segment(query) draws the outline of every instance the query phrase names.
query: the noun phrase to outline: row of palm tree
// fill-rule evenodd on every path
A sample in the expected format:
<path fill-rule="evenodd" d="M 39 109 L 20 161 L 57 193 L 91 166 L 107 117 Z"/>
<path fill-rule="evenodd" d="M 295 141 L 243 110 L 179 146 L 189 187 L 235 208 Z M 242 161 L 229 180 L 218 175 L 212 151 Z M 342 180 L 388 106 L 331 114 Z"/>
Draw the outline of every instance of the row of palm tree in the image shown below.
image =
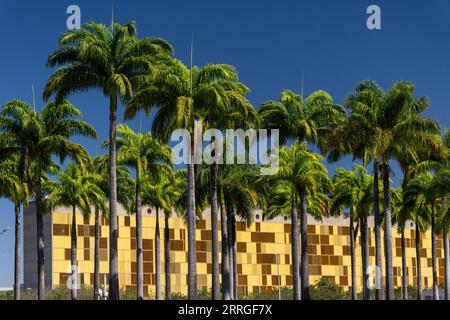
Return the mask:
<path fill-rule="evenodd" d="M 173 57 L 173 49 L 165 40 L 158 38 L 137 39 L 135 22 L 122 25 L 112 22 L 110 26 L 94 23 L 86 23 L 82 29 L 66 31 L 59 39 L 59 47 L 48 57 L 48 67 L 58 67 L 48 80 L 43 93 L 44 100 L 56 98 L 39 112 L 17 99 L 7 103 L 0 112 L 0 138 L 2 176 L 0 192 L 14 202 L 18 225 L 20 221 L 20 204 L 27 205 L 28 196 L 34 197 L 36 207 L 38 266 L 38 299 L 44 299 L 44 245 L 42 216 L 45 211 L 61 205 L 72 207 L 72 281 L 76 281 L 76 210 L 88 216 L 94 207 L 96 224 L 94 288 L 99 288 L 99 216 L 104 214 L 109 222 L 109 297 L 113 300 L 119 299 L 117 202 L 136 215 L 137 297 L 143 300 L 142 205 L 152 206 L 156 211 L 157 222 L 155 234 L 156 297 L 161 299 L 159 212 L 164 212 L 166 298 L 170 298 L 169 216 L 175 211 L 185 216 L 188 232 L 188 299 L 197 299 L 196 244 L 196 220 L 206 206 L 211 207 L 212 263 L 212 299 L 237 299 L 236 218 L 252 223 L 252 210 L 261 206 L 267 219 L 287 213 L 291 218 L 293 299 L 309 299 L 308 238 L 308 214 L 316 219 L 348 210 L 352 263 L 352 297 L 356 299 L 355 252 L 356 222 L 361 232 L 363 268 L 368 266 L 368 215 L 374 213 L 375 263 L 382 271 L 381 228 L 384 228 L 386 299 L 394 299 L 392 255 L 392 223 L 397 223 L 402 234 L 403 251 L 405 221 L 412 218 L 416 223 L 416 241 L 430 220 L 434 240 L 443 211 L 448 210 L 448 137 L 442 140 L 438 122 L 423 116 L 429 101 L 414 96 L 414 84 L 400 81 L 385 92 L 373 81 L 362 81 L 342 105 L 337 105 L 326 91 L 318 90 L 307 97 L 289 90 L 282 91 L 279 100 L 264 102 L 257 111 L 245 96 L 250 91 L 239 79 L 236 69 L 230 65 L 212 63 L 199 68 L 192 64 L 192 54 L 189 68 Z M 273 176 L 259 176 L 257 165 L 194 165 L 194 142 L 200 134 L 198 128 L 249 128 L 279 129 L 281 145 L 279 169 Z M 109 100 L 109 138 L 104 145 L 110 153 L 92 159 L 82 146 L 69 140 L 76 135 L 97 138 L 94 128 L 80 118 L 81 112 L 66 100 L 74 92 L 100 89 Z M 191 138 L 187 169 L 174 172 L 168 142 L 171 132 L 179 128 L 188 129 Z M 133 119 L 141 109 L 149 116 L 156 109 L 150 133 L 135 133 L 125 125 L 117 125 L 116 113 L 122 103 L 126 120 Z M 333 179 L 329 179 L 322 155 L 330 162 L 349 155 L 363 163 L 352 171 L 338 169 Z M 391 160 L 399 162 L 403 175 L 401 191 L 391 188 Z M 222 271 L 219 270 L 219 215 L 221 226 Z M 403 258 L 403 294 L 406 292 L 406 262 Z M 62 172 L 59 166 L 67 158 L 74 160 Z M 381 285 L 376 288 L 376 299 L 385 297 Z M 368 175 L 366 166 L 373 165 L 373 177 Z M 369 298 L 369 287 L 363 286 L 364 297 Z M 76 286 L 72 285 L 72 298 L 77 299 Z M 47 176 L 58 174 L 58 182 L 54 182 Z M 444 238 L 449 242 L 445 227 Z M 420 273 L 420 259 L 416 259 Z M 364 284 L 368 276 L 364 270 Z"/>

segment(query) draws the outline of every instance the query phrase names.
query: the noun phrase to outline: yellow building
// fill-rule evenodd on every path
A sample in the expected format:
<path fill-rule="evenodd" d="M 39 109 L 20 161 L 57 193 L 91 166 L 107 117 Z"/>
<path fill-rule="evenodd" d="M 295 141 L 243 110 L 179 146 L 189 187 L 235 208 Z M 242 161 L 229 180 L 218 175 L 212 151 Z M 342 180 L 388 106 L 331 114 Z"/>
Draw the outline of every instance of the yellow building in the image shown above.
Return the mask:
<path fill-rule="evenodd" d="M 261 212 L 257 211 L 255 215 L 255 222 L 248 227 L 242 222 L 237 222 L 237 258 L 238 292 L 243 295 L 274 289 L 278 286 L 277 269 L 281 273 L 281 286 L 292 286 L 290 231 L 290 220 L 281 218 L 270 221 L 261 221 Z M 346 291 L 351 286 L 350 245 L 348 219 L 340 218 L 326 218 L 320 223 L 308 217 L 310 284 L 323 277 L 342 286 Z M 65 285 L 70 274 L 70 246 L 71 210 L 67 208 L 59 208 L 45 216 L 44 223 L 45 242 L 46 286 L 50 288 Z M 119 279 L 121 288 L 125 289 L 136 285 L 136 260 L 135 217 L 119 209 L 118 223 L 119 227 L 118 252 L 119 262 Z M 187 227 L 182 219 L 173 216 L 169 221 L 170 232 L 171 276 L 172 292 L 187 293 Z M 77 214 L 78 269 L 81 283 L 85 285 L 92 285 L 94 268 L 94 217 L 85 220 L 81 214 Z M 198 283 L 199 289 L 211 289 L 211 224 L 206 210 L 203 220 L 197 220 L 196 238 Z M 35 217 L 34 206 L 25 209 L 24 221 L 24 288 L 35 288 L 37 283 Z M 144 214 L 143 225 L 144 292 L 148 295 L 154 295 L 154 257 L 155 217 L 153 209 L 152 215 Z M 415 261 L 414 224 L 408 221 L 406 232 L 408 275 L 408 284 L 417 284 Z M 430 287 L 432 283 L 431 241 L 429 230 L 422 237 L 422 267 L 423 283 L 425 287 Z M 101 218 L 100 243 L 100 268 L 101 278 L 108 273 L 108 244 L 109 228 L 106 220 Z M 394 286 L 401 286 L 401 257 L 400 236 L 394 227 L 393 238 Z M 443 242 L 440 236 L 437 241 L 438 272 L 439 280 L 443 284 L 444 269 Z M 361 247 L 359 235 L 356 242 L 358 292 L 362 287 Z M 369 219 L 370 231 L 369 246 L 371 266 L 375 264 L 372 220 Z M 160 217 L 161 250 L 162 272 L 164 272 L 164 231 L 164 219 Z M 161 284 L 164 289 L 164 275 L 161 276 Z"/>

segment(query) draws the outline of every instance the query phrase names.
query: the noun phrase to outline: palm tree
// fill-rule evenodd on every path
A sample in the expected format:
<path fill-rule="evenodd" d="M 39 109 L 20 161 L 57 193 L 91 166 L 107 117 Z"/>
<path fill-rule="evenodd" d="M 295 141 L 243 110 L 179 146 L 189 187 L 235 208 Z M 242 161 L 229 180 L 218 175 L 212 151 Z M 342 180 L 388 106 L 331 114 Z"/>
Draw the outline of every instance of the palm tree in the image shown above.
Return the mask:
<path fill-rule="evenodd" d="M 415 241 L 416 259 L 417 281 L 417 300 L 423 300 L 422 283 L 421 247 L 421 233 L 426 231 L 428 228 L 428 213 L 422 199 L 418 201 L 417 195 L 411 194 L 407 187 L 403 195 L 403 204 L 402 211 L 410 211 L 412 219 L 415 224 Z"/>
<path fill-rule="evenodd" d="M 222 252 L 222 296 L 224 300 L 237 299 L 237 271 L 235 227 L 236 227 L 236 215 L 247 224 L 251 224 L 253 220 L 252 210 L 256 207 L 258 194 L 257 188 L 259 176 L 255 165 L 246 164 L 238 165 L 228 164 L 230 165 L 218 165 L 217 188 L 218 191 L 217 198 L 219 210 L 221 214 Z M 205 164 L 197 168 L 196 199 L 200 209 L 208 205 L 210 198 L 207 191 L 211 189 L 211 170 L 214 170 L 214 166 Z"/>
<path fill-rule="evenodd" d="M 444 261 L 445 267 L 444 271 L 445 275 L 444 300 L 450 300 L 450 254 L 449 232 L 450 226 L 450 209 L 448 195 L 444 199 L 443 204 L 444 208 L 443 213 L 441 217 L 440 226 L 443 234 L 444 248 Z"/>
<path fill-rule="evenodd" d="M 135 170 L 135 195 L 136 229 L 137 285 L 137 296 L 138 300 L 143 300 L 143 264 L 142 231 L 141 191 L 141 179 L 145 173 L 152 175 L 158 175 L 162 172 L 171 173 L 171 168 L 172 164 L 171 157 L 171 152 L 169 147 L 152 138 L 151 133 L 142 134 L 133 132 L 127 125 L 119 125 L 117 128 L 118 135 L 117 140 L 118 151 L 117 158 L 118 163 L 127 165 Z"/>
<path fill-rule="evenodd" d="M 411 181 L 408 185 L 408 197 L 415 198 L 416 204 L 420 204 L 427 212 L 429 221 L 431 225 L 432 247 L 433 293 L 433 297 L 435 300 L 439 300 L 437 269 L 436 240 L 437 227 L 436 223 L 443 211 L 449 209 L 444 207 L 444 199 L 450 192 L 450 171 L 444 169 L 442 170 L 438 170 L 434 175 L 427 172 L 411 180 Z"/>
<path fill-rule="evenodd" d="M 49 78 L 44 90 L 44 99 L 48 100 L 54 92 L 58 101 L 77 91 L 84 91 L 92 89 L 100 89 L 109 100 L 109 139 L 111 143 L 109 150 L 110 200 L 109 208 L 110 212 L 110 269 L 109 278 L 110 290 L 109 297 L 113 300 L 119 300 L 119 294 L 117 236 L 117 211 L 116 156 L 116 115 L 119 98 L 123 100 L 131 96 L 133 86 L 138 81 L 140 77 L 149 73 L 163 60 L 167 59 L 172 52 L 172 48 L 164 39 L 152 38 L 137 39 L 135 21 L 122 25 L 112 22 L 110 27 L 92 22 L 84 24 L 81 30 L 69 30 L 60 37 L 58 49 L 48 57 L 47 67 L 60 66 L 58 70 Z"/>
<path fill-rule="evenodd" d="M 402 266 L 402 296 L 403 300 L 408 300 L 408 293 L 406 251 L 406 246 L 405 229 L 407 220 L 414 220 L 414 208 L 407 207 L 403 198 L 403 194 L 406 193 L 409 182 L 418 174 L 430 169 L 436 165 L 435 161 L 419 159 L 407 159 L 408 154 L 404 154 L 399 153 L 397 156 L 398 162 L 400 163 L 403 174 L 403 178 L 401 186 L 401 189 L 391 189 L 392 203 L 393 208 L 392 213 L 393 223 L 396 223 L 400 232 L 401 236 Z M 428 158 L 427 154 L 424 158 Z M 421 231 L 417 230 L 415 231 L 419 232 Z"/>
<path fill-rule="evenodd" d="M 311 214 L 312 205 L 308 209 L 308 194 L 314 198 L 314 195 L 322 193 L 331 187 L 331 181 L 327 175 L 327 170 L 321 162 L 322 158 L 318 155 L 308 151 L 304 143 L 298 143 L 288 147 L 283 147 L 280 151 L 278 172 L 271 176 L 262 177 L 267 181 L 281 181 L 289 186 L 291 197 L 289 201 L 292 207 L 291 214 L 292 259 L 294 294 L 294 300 L 301 299 L 310 300 L 309 287 L 308 246 L 307 221 L 307 210 L 309 209 Z M 299 205 L 300 212 L 301 261 L 299 265 L 299 250 L 297 246 L 298 240 L 297 209 Z M 325 213 L 326 204 L 321 206 L 322 210 L 318 213 Z M 320 219 L 320 214 L 315 216 Z M 299 198 L 299 204 L 296 202 Z"/>
<path fill-rule="evenodd" d="M 381 169 L 381 176 L 383 183 L 384 215 L 384 236 L 386 280 L 386 298 L 390 300 L 394 299 L 392 254 L 392 233 L 390 187 L 389 177 L 391 172 L 390 165 L 390 159 L 417 159 L 419 155 L 434 153 L 438 154 L 441 147 L 438 135 L 439 128 L 435 120 L 423 118 L 421 114 L 428 106 L 426 98 L 414 98 L 414 85 L 401 81 L 394 84 L 386 93 L 373 82 L 361 82 L 354 94 L 348 97 L 346 103 L 351 110 L 350 116 L 339 124 L 330 136 L 328 143 L 334 149 L 331 153 L 334 157 L 340 153 L 353 153 L 354 157 L 359 157 L 365 160 L 371 158 L 374 162 L 374 205 L 375 221 L 378 208 L 378 165 Z"/>
<path fill-rule="evenodd" d="M 64 172 L 60 173 L 58 176 L 60 182 L 51 182 L 44 186 L 44 190 L 48 193 L 48 197 L 45 201 L 47 208 L 52 209 L 58 206 L 66 206 L 72 208 L 71 241 L 71 294 L 72 300 L 77 300 L 77 290 L 80 284 L 77 283 L 78 270 L 77 269 L 78 264 L 77 257 L 77 233 L 76 214 L 77 208 L 85 217 L 89 217 L 91 211 L 92 199 L 100 199 L 104 196 L 101 188 L 96 184 L 96 180 L 92 179 L 92 176 L 85 171 L 81 170 L 75 163 L 71 162 L 67 166 Z"/>
<path fill-rule="evenodd" d="M 95 227 L 94 272 L 94 293 L 95 299 L 98 299 L 98 294 L 100 286 L 100 212 L 104 218 L 109 219 L 109 211 L 107 207 L 103 208 L 103 201 L 98 202 L 94 200 L 95 214 Z M 133 189 L 135 184 L 128 169 L 120 164 L 116 166 L 117 172 L 117 199 L 120 204 L 129 211 L 128 209 L 132 207 L 131 202 L 132 204 L 135 193 Z M 109 198 L 109 155 L 98 155 L 92 161 L 91 174 L 97 182 L 106 197 Z"/>
<path fill-rule="evenodd" d="M 258 116 L 250 102 L 244 97 L 248 90 L 245 86 L 237 82 L 232 82 L 227 90 L 226 99 L 221 99 L 217 101 L 222 105 L 219 107 L 227 111 L 219 117 L 215 113 L 218 107 L 209 109 L 210 115 L 204 116 L 203 120 L 207 129 L 211 128 L 224 131 L 226 129 L 245 129 L 258 124 Z M 218 225 L 219 197 L 218 193 L 219 173 L 222 154 L 220 154 L 218 149 L 221 143 L 220 138 L 216 137 L 212 144 L 214 149 L 214 155 L 211 155 L 211 159 L 206 159 L 205 163 L 211 163 L 209 182 L 209 201 L 211 210 L 212 254 L 212 299 L 217 301 L 220 297 L 220 289 L 218 249 Z M 228 250 L 225 250 L 222 260 L 229 259 Z M 223 264 L 221 268 L 227 268 L 227 264 Z M 222 289 L 227 291 L 227 285 Z M 223 148 L 228 147 L 225 142 Z M 230 274 L 225 269 L 225 274 Z M 234 278 L 234 283 L 238 280 Z M 228 242 L 228 236 L 225 237 Z M 228 293 L 224 292 L 226 297 Z M 231 226 L 234 224 L 226 224 Z"/>
<path fill-rule="evenodd" d="M 178 200 L 181 194 L 183 189 L 185 189 L 185 177 L 186 173 L 185 170 L 177 170 L 174 174 L 174 180 L 166 182 L 165 187 L 161 191 L 165 194 L 165 198 L 169 208 L 164 210 L 164 255 L 165 277 L 165 296 L 166 300 L 171 300 L 171 271 L 170 266 L 171 262 L 170 255 L 170 241 L 169 222 L 169 218 L 174 210 L 179 215 L 183 210 L 177 207 Z"/>
<path fill-rule="evenodd" d="M 155 274 L 156 300 L 162 300 L 161 287 L 161 259 L 160 240 L 159 217 L 160 210 L 164 211 L 165 219 L 164 240 L 166 284 L 166 299 L 170 299 L 170 246 L 169 223 L 169 218 L 172 211 L 177 205 L 176 200 L 180 194 L 179 187 L 179 175 L 174 175 L 170 171 L 164 172 L 165 171 L 159 172 L 159 176 L 145 176 L 142 187 L 142 203 L 146 205 L 153 206 L 156 210 L 155 241 Z"/>
<path fill-rule="evenodd" d="M 27 182 L 29 195 L 34 195 L 36 210 L 37 246 L 38 286 L 38 299 L 44 299 L 45 290 L 44 273 L 44 245 L 43 222 L 43 198 L 42 181 L 46 179 L 46 173 L 50 170 L 55 169 L 55 165 L 52 159 L 53 156 L 58 156 L 61 162 L 67 157 L 73 158 L 80 166 L 86 164 L 89 159 L 88 155 L 81 145 L 68 141 L 73 135 L 81 135 L 96 138 L 96 132 L 89 124 L 76 118 L 80 116 L 81 112 L 66 100 L 59 105 L 53 102 L 45 106 L 41 112 L 35 111 L 25 103 L 19 100 L 12 100 L 5 105 L 0 113 L 0 130 L 6 138 L 7 144 L 1 150 L 6 154 L 16 154 L 20 160 L 19 177 Z"/>
<path fill-rule="evenodd" d="M 363 288 L 363 295 L 364 299 L 370 299 L 370 292 L 367 285 L 368 279 L 368 275 L 367 270 L 369 265 L 368 232 L 367 220 L 373 201 L 373 177 L 369 175 L 364 167 L 355 164 L 352 172 L 341 168 L 336 169 L 333 179 L 333 183 L 335 192 L 332 197 L 332 203 L 330 209 L 332 215 L 338 214 L 345 208 L 349 208 L 350 240 L 351 245 L 352 277 L 352 299 L 356 300 L 357 295 L 356 280 L 355 234 L 354 223 L 356 219 L 360 219 L 361 237 L 362 260 Z"/>
<path fill-rule="evenodd" d="M 374 201 L 373 205 L 374 221 L 375 247 L 375 258 L 379 279 L 377 279 L 377 286 L 375 292 L 375 296 L 377 300 L 383 299 L 383 287 L 381 282 L 382 274 L 381 233 L 380 228 L 382 221 L 382 217 L 380 214 L 379 197 L 379 157 L 376 151 L 375 140 L 376 115 L 382 103 L 384 93 L 380 87 L 373 81 L 363 81 L 357 87 L 354 94 L 349 95 L 346 99 L 345 106 L 351 111 L 346 118 L 342 119 L 339 123 L 327 136 L 327 148 L 329 153 L 328 160 L 333 162 L 345 154 L 352 154 L 354 159 L 362 159 L 365 165 L 371 158 L 373 161 L 373 166 L 374 182 L 373 187 Z M 366 118 L 364 112 L 366 110 L 370 110 L 372 116 Z M 361 109 L 363 112 L 355 112 Z"/>
<path fill-rule="evenodd" d="M 402 266 L 402 300 L 408 300 L 408 278 L 407 267 L 406 246 L 405 229 L 407 220 L 412 219 L 412 210 L 410 210 L 404 206 L 403 196 L 406 186 L 401 186 L 403 188 L 391 189 L 392 207 L 392 223 L 397 224 L 397 228 L 401 235 L 401 244 Z"/>
<path fill-rule="evenodd" d="M 220 118 L 214 115 L 205 119 L 207 126 L 216 129 L 241 129 L 250 127 L 258 122 L 257 114 L 252 105 L 246 100 L 244 96 L 247 91 L 245 87 L 236 85 L 234 89 L 229 90 L 229 97 L 224 104 L 227 111 Z M 210 197 L 212 242 L 212 299 L 217 301 L 220 297 L 219 272 L 218 246 L 218 212 L 219 208 L 218 199 L 218 188 L 220 155 L 217 149 L 221 141 L 216 140 L 215 142 L 214 156 L 219 156 L 212 162 L 210 170 Z"/>
<path fill-rule="evenodd" d="M 289 90 L 284 90 L 280 96 L 279 101 L 269 101 L 262 104 L 258 111 L 261 119 L 261 124 L 264 128 L 279 129 L 279 137 L 281 143 L 285 143 L 290 139 L 301 142 L 307 141 L 318 145 L 323 151 L 325 148 L 324 139 L 329 130 L 337 124 L 344 115 L 342 107 L 333 103 L 333 99 L 329 94 L 322 90 L 315 91 L 310 96 L 305 99 L 303 93 L 297 94 Z M 306 295 L 301 297 L 309 300 L 309 281 L 307 278 L 308 270 L 307 261 L 307 251 L 302 254 L 302 281 L 302 291 L 305 291 Z M 306 230 L 307 226 L 305 201 L 300 201 L 301 208 L 305 213 L 301 222 L 302 249 L 307 243 L 307 237 Z M 301 194 L 305 195 L 306 190 L 302 190 Z"/>
<path fill-rule="evenodd" d="M 297 140 L 301 142 L 305 140 L 322 146 L 322 139 L 324 135 L 344 114 L 342 107 L 333 103 L 332 97 L 326 92 L 322 90 L 315 91 L 305 99 L 302 94 L 297 94 L 289 90 L 284 90 L 280 96 L 279 101 L 268 101 L 262 104 L 258 110 L 261 120 L 262 127 L 269 129 L 279 129 L 280 143 L 284 144 L 289 139 Z"/>
<path fill-rule="evenodd" d="M 256 208 L 258 201 L 258 178 L 257 167 L 251 164 L 241 165 L 236 165 L 230 165 L 222 166 L 218 178 L 218 183 L 221 194 L 220 197 L 223 201 L 223 207 L 226 213 L 227 231 L 226 241 L 222 239 L 222 245 L 228 245 L 226 252 L 228 254 L 229 266 L 229 284 L 227 287 L 231 299 L 238 299 L 237 260 L 236 225 L 236 217 L 250 226 L 254 218 L 252 212 Z M 222 260 L 226 258 L 226 255 Z"/>
<path fill-rule="evenodd" d="M 104 177 L 96 171 L 95 162 L 94 164 L 89 172 L 90 177 L 94 182 L 95 185 L 100 186 L 100 190 L 96 192 L 89 194 L 89 202 L 93 205 L 94 209 L 94 276 L 94 300 L 99 300 L 100 278 L 100 218 L 101 216 L 105 218 L 109 217 L 109 211 L 106 203 L 107 199 L 105 190 L 101 187 L 104 182 L 102 181 Z M 117 179 L 120 181 L 120 178 Z"/>
<path fill-rule="evenodd" d="M 197 299 L 197 287 L 195 235 L 196 222 L 195 176 L 194 165 L 195 141 L 199 134 L 199 127 L 203 124 L 213 123 L 213 119 L 221 117 L 227 113 L 229 106 L 250 104 L 243 95 L 249 90 L 245 86 L 238 82 L 237 72 L 233 66 L 222 64 L 209 64 L 201 68 L 193 66 L 189 69 L 177 60 L 172 60 L 171 66 L 156 73 L 148 78 L 138 89 L 134 97 L 128 101 L 125 115 L 127 119 L 134 117 L 139 110 L 144 109 L 149 115 L 153 106 L 159 107 L 152 125 L 152 130 L 158 137 L 165 141 L 169 139 L 171 133 L 174 129 L 183 128 L 189 131 L 190 135 L 189 151 L 187 156 L 188 204 L 188 299 Z"/>
<path fill-rule="evenodd" d="M 379 148 L 381 159 L 381 174 L 383 182 L 384 201 L 385 247 L 386 271 L 386 283 L 387 299 L 394 300 L 393 288 L 392 241 L 391 218 L 390 187 L 389 179 L 390 171 L 389 159 L 394 158 L 399 159 L 398 154 L 403 156 L 408 153 L 408 158 L 417 158 L 418 154 L 424 153 L 429 150 L 432 152 L 437 151 L 440 147 L 438 136 L 439 128 L 438 124 L 434 120 L 422 118 L 421 114 L 428 106 L 425 98 L 417 99 L 413 97 L 414 85 L 401 82 L 395 84 L 386 94 L 378 122 L 382 132 L 378 135 L 380 144 Z"/>
<path fill-rule="evenodd" d="M 450 301 L 450 241 L 449 237 L 450 221 L 450 210 L 448 210 L 443 213 L 441 223 L 443 232 L 444 248 L 445 272 L 445 299 Z M 447 149 L 447 151 L 450 150 L 450 130 L 447 130 L 443 136 L 443 140 L 444 144 Z M 446 161 L 442 161 L 444 168 L 449 168 L 450 161 L 450 157 L 447 157 Z M 449 206 L 449 201 L 448 197 L 444 199 L 444 205 Z"/>
<path fill-rule="evenodd" d="M 20 229 L 21 219 L 20 214 L 21 204 L 26 205 L 28 202 L 28 191 L 25 183 L 19 179 L 16 171 L 18 168 L 17 164 L 18 162 L 17 156 L 0 160 L 0 197 L 4 196 L 13 202 L 14 206 L 15 220 L 15 238 L 14 261 L 14 300 L 20 300 L 20 249 L 21 245 L 20 238 L 21 240 Z"/>
<path fill-rule="evenodd" d="M 364 110 L 370 110 L 374 115 L 379 109 L 379 107 L 382 102 L 383 92 L 381 88 L 373 81 L 363 81 L 357 87 L 354 94 L 349 95 L 346 99 L 345 106 L 351 111 L 346 118 L 341 119 L 340 123 L 326 136 L 327 142 L 328 160 L 333 162 L 345 154 L 352 154 L 354 159 L 362 159 L 365 165 L 371 158 L 373 161 L 373 166 L 374 182 L 373 186 L 374 202 L 373 206 L 374 220 L 375 248 L 375 260 L 379 273 L 379 280 L 375 292 L 375 296 L 377 300 L 383 299 L 383 289 L 381 281 L 382 275 L 381 235 L 380 228 L 382 221 L 379 204 L 379 162 L 374 145 L 374 141 L 373 137 L 375 133 L 373 129 L 376 125 L 375 121 L 376 117 L 367 118 L 354 111 L 357 107 Z"/>

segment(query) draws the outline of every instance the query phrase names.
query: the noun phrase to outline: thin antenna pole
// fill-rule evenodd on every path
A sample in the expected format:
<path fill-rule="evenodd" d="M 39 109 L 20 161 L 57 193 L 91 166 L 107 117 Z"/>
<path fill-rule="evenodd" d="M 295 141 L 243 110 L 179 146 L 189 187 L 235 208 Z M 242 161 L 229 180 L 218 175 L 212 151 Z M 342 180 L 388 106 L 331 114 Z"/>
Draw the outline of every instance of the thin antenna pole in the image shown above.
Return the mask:
<path fill-rule="evenodd" d="M 301 87 L 301 99 L 303 102 L 304 92 L 304 74 L 302 74 Z"/>
<path fill-rule="evenodd" d="M 35 95 L 34 84 L 32 84 L 32 94 L 33 106 L 35 112 L 36 110 L 36 106 Z"/>
<path fill-rule="evenodd" d="M 192 94 L 192 86 L 193 88 L 192 79 L 192 75 L 193 59 L 193 47 L 194 37 L 194 33 L 192 33 L 191 43 L 190 54 L 190 90 Z"/>
<path fill-rule="evenodd" d="M 111 30 L 113 30 L 114 22 L 114 8 L 112 4 L 111 17 Z"/>

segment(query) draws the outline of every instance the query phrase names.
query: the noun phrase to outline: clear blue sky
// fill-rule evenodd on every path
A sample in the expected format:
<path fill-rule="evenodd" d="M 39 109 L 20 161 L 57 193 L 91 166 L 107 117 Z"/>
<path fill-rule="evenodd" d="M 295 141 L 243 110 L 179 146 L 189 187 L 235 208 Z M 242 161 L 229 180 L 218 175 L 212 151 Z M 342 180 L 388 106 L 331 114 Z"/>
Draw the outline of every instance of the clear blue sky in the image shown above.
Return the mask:
<path fill-rule="evenodd" d="M 205 0 L 101 1 L 10 1 L 0 0 L 0 38 L 2 43 L 0 54 L 0 106 L 15 97 L 31 103 L 31 83 L 36 87 L 38 109 L 42 109 L 41 91 L 51 71 L 45 68 L 46 57 L 55 49 L 59 35 L 66 30 L 67 5 L 76 4 L 81 8 L 82 22 L 93 21 L 107 23 L 111 22 L 111 9 L 114 5 L 115 20 L 123 24 L 132 19 L 137 22 L 139 37 L 156 36 L 166 38 L 175 48 L 177 58 L 188 62 L 191 33 L 195 36 L 194 63 L 200 65 L 211 62 L 234 64 L 240 72 L 240 79 L 253 90 L 249 96 L 255 106 L 268 99 L 276 99 L 283 89 L 299 90 L 303 73 L 305 94 L 320 88 L 330 92 L 338 104 L 362 79 L 374 79 L 385 88 L 400 79 L 414 82 L 417 86 L 417 95 L 428 95 L 433 107 L 426 113 L 438 119 L 444 127 L 450 120 L 448 109 L 450 86 L 450 4 L 447 0 L 413 1 L 349 0 L 345 1 L 301 0 L 209 1 Z M 99 142 L 78 139 L 93 153 L 103 152 L 98 147 L 107 136 L 107 101 L 98 91 L 71 96 L 70 100 L 83 111 L 85 119 L 94 125 L 100 136 Z M 12 230 L 0 236 L 0 286 L 13 285 L 13 213 L 11 203 L 0 199 L 0 228 L 9 226 Z M 372 4 L 380 5 L 382 13 L 382 30 L 369 31 L 366 27 L 366 8 Z M 143 130 L 149 129 L 149 120 L 142 117 Z M 129 125 L 139 129 L 139 117 Z M 347 159 L 338 164 L 351 167 Z"/>

